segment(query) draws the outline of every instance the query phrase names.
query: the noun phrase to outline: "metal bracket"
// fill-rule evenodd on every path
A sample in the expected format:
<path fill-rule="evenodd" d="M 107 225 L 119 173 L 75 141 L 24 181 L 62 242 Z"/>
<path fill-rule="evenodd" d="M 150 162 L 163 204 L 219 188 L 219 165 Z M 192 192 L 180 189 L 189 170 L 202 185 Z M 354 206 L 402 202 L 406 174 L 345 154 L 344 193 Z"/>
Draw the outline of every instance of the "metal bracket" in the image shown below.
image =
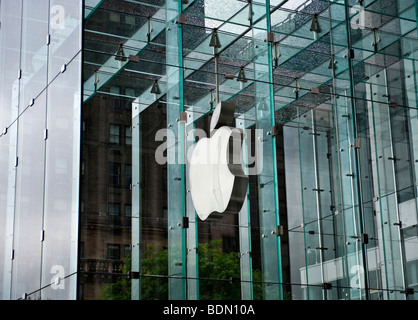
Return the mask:
<path fill-rule="evenodd" d="M 150 15 L 147 19 L 147 32 L 146 34 L 147 38 L 147 42 L 150 42 L 151 40 L 151 34 L 153 30 L 151 22 L 151 17 Z"/>
<path fill-rule="evenodd" d="M 233 80 L 235 76 L 233 73 L 225 73 L 224 75 L 225 79 Z"/>
<path fill-rule="evenodd" d="M 323 289 L 326 290 L 331 290 L 332 288 L 332 284 L 330 283 L 323 283 L 322 286 Z"/>
<path fill-rule="evenodd" d="M 309 135 L 320 136 L 320 134 L 315 132 L 310 132 Z"/>
<path fill-rule="evenodd" d="M 271 135 L 273 136 L 277 136 L 279 132 L 279 127 L 277 123 L 272 127 L 271 131 Z"/>
<path fill-rule="evenodd" d="M 284 234 L 284 227 L 282 225 L 278 225 L 276 228 L 276 235 L 279 236 L 283 236 Z"/>
<path fill-rule="evenodd" d="M 369 241 L 368 234 L 365 233 L 361 235 L 361 242 L 364 244 L 368 244 Z"/>
<path fill-rule="evenodd" d="M 398 108 L 398 104 L 397 103 L 393 101 L 389 101 L 389 107 L 397 109 L 395 108 Z"/>
<path fill-rule="evenodd" d="M 179 14 L 177 22 L 179 24 L 185 24 L 186 22 L 186 18 L 185 14 L 181 13 L 182 14 Z"/>
<path fill-rule="evenodd" d="M 186 229 L 189 228 L 189 218 L 187 217 L 183 217 L 182 220 L 182 228 Z"/>
<path fill-rule="evenodd" d="M 139 56 L 133 55 L 129 55 L 129 58 L 128 56 L 129 61 L 139 63 L 140 61 Z"/>
<path fill-rule="evenodd" d="M 395 157 L 388 157 L 388 160 L 390 160 L 394 161 L 395 164 L 397 160 L 401 160 Z"/>
<path fill-rule="evenodd" d="M 185 123 L 187 122 L 187 112 L 181 112 L 180 117 L 180 122 Z"/>
<path fill-rule="evenodd" d="M 393 223 L 393 225 L 400 226 L 398 227 L 402 228 L 402 221 L 397 222 Z"/>
<path fill-rule="evenodd" d="M 403 293 L 407 295 L 414 295 L 414 288 L 407 288 L 403 291 L 400 292 Z"/>
<path fill-rule="evenodd" d="M 312 87 L 310 90 L 311 93 L 314 94 L 319 94 L 320 93 L 320 89 L 315 87 Z"/>

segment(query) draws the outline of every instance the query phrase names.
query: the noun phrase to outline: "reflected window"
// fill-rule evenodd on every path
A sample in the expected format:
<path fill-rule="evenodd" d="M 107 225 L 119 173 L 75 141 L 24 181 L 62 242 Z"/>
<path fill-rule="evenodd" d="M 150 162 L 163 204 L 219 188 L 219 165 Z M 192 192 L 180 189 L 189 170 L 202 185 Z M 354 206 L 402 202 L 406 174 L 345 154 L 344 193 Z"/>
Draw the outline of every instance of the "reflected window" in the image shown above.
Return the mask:
<path fill-rule="evenodd" d="M 128 257 L 131 253 L 131 246 L 129 245 L 124 245 L 124 258 Z"/>
<path fill-rule="evenodd" d="M 125 88 L 125 95 L 131 99 L 125 99 L 125 110 L 132 110 L 132 99 L 134 99 L 138 96 L 137 95 L 134 88 Z"/>
<path fill-rule="evenodd" d="M 120 214 L 120 204 L 118 203 L 109 203 L 109 209 L 108 207 L 109 216 L 119 216 Z"/>
<path fill-rule="evenodd" d="M 132 131 L 130 126 L 126 126 L 128 127 L 125 127 L 125 145 L 132 145 Z"/>
<path fill-rule="evenodd" d="M 85 174 L 85 168 L 86 166 L 84 158 L 81 163 L 81 177 L 84 178 Z"/>
<path fill-rule="evenodd" d="M 126 24 L 135 25 L 136 21 L 134 16 L 126 15 L 124 18 Z"/>
<path fill-rule="evenodd" d="M 114 104 L 113 105 L 114 108 L 119 109 L 120 107 L 120 98 L 119 96 L 121 93 L 120 87 L 116 86 L 111 86 L 110 88 L 110 92 L 113 97 L 112 99 Z"/>
<path fill-rule="evenodd" d="M 126 217 L 130 217 L 132 216 L 131 213 L 132 208 L 130 204 L 125 204 L 125 215 Z"/>
<path fill-rule="evenodd" d="M 132 165 L 130 164 L 125 164 L 124 173 L 124 186 L 129 188 L 132 182 Z"/>
<path fill-rule="evenodd" d="M 56 159 L 55 166 L 55 172 L 58 174 L 63 174 L 63 175 L 67 173 L 68 171 L 67 159 L 65 158 L 61 158 L 57 157 Z"/>
<path fill-rule="evenodd" d="M 113 22 L 120 22 L 120 14 L 116 12 L 111 11 L 110 13 L 109 11 L 109 20 Z"/>
<path fill-rule="evenodd" d="M 108 244 L 107 247 L 107 259 L 114 260 L 120 260 L 120 245 L 118 244 Z"/>
<path fill-rule="evenodd" d="M 116 124 L 110 124 L 109 141 L 111 143 L 116 144 L 120 144 L 120 125 Z"/>
<path fill-rule="evenodd" d="M 116 162 L 110 162 L 108 167 L 109 185 L 112 186 L 120 186 L 121 184 L 121 164 Z"/>
<path fill-rule="evenodd" d="M 135 89 L 133 88 L 125 88 L 125 95 L 131 98 L 136 98 L 136 96 Z"/>
<path fill-rule="evenodd" d="M 86 120 L 83 120 L 82 123 L 82 139 L 85 140 L 86 138 Z"/>
<path fill-rule="evenodd" d="M 82 241 L 80 241 L 79 246 L 79 254 L 80 258 L 84 258 L 84 242 Z"/>
<path fill-rule="evenodd" d="M 131 226 L 131 225 L 132 213 L 131 215 L 132 208 L 130 204 L 125 204 L 125 225 L 127 226 Z"/>

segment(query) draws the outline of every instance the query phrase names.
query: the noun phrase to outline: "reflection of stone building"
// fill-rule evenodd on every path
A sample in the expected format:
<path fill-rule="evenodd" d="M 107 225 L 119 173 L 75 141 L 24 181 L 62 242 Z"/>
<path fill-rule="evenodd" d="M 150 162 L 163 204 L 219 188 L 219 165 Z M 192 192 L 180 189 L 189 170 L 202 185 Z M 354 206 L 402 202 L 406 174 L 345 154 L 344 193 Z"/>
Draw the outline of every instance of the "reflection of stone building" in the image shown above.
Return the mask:
<path fill-rule="evenodd" d="M 82 119 L 81 191 L 80 204 L 80 237 L 79 256 L 80 262 L 79 297 L 83 299 L 96 299 L 104 283 L 114 281 L 121 271 L 122 259 L 130 254 L 131 234 L 131 142 L 131 105 L 129 101 L 105 95 L 97 95 L 84 105 Z"/>
<path fill-rule="evenodd" d="M 166 165 L 160 165 L 155 162 L 155 151 L 162 142 L 154 140 L 157 131 L 166 126 L 165 105 L 161 104 L 155 104 L 141 113 L 141 142 L 142 146 L 141 151 L 141 169 L 142 180 L 141 184 L 142 204 L 142 244 L 144 248 L 151 245 L 155 248 L 159 246 L 167 248 L 167 172 Z"/>

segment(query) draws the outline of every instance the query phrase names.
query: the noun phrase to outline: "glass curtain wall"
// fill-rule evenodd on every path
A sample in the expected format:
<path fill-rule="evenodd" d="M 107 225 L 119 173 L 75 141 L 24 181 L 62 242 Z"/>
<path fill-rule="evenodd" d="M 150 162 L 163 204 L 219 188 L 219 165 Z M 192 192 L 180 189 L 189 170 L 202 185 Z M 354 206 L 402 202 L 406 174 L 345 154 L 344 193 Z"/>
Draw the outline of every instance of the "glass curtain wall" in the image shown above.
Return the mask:
<path fill-rule="evenodd" d="M 81 3 L 63 0 L 49 0 L 35 1 L 26 0 L 0 1 L 0 19 L 1 23 L 0 44 L 0 119 L 1 126 L 0 143 L 0 172 L 1 178 L 0 201 L 0 249 L 2 260 L 0 274 L 0 299 L 76 299 L 76 282 L 78 233 L 79 145 L 81 94 Z"/>
<path fill-rule="evenodd" d="M 417 2 L 395 0 L 300 0 L 294 1 L 272 0 L 231 1 L 209 0 L 92 1 L 84 3 L 84 60 L 82 116 L 81 199 L 79 298 L 88 299 L 246 299 L 294 299 L 317 300 L 347 299 L 416 299 L 417 273 L 416 116 Z M 232 125 L 244 132 L 241 159 L 249 183 L 240 209 L 202 219 L 198 216 L 191 194 L 190 163 L 192 153 L 200 139 L 211 136 L 211 121 L 218 102 L 232 103 L 234 109 Z"/>

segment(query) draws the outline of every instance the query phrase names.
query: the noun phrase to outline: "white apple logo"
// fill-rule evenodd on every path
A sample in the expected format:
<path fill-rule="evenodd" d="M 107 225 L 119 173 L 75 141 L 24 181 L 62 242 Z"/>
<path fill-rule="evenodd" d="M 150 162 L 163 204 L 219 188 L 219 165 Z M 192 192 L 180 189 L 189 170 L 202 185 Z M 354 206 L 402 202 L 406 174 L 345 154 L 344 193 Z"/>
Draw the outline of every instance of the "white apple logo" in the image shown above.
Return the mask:
<path fill-rule="evenodd" d="M 210 127 L 211 133 L 211 138 L 203 138 L 198 141 L 193 151 L 190 161 L 189 177 L 190 181 L 191 195 L 197 214 L 202 221 L 206 220 L 210 215 L 212 220 L 216 220 L 222 218 L 224 213 L 238 213 L 242 206 L 246 194 L 248 183 L 248 178 L 243 171 L 241 165 L 241 150 L 243 139 L 243 130 L 235 128 L 234 109 L 233 104 L 225 102 L 220 102 L 217 106 L 213 114 Z"/>

